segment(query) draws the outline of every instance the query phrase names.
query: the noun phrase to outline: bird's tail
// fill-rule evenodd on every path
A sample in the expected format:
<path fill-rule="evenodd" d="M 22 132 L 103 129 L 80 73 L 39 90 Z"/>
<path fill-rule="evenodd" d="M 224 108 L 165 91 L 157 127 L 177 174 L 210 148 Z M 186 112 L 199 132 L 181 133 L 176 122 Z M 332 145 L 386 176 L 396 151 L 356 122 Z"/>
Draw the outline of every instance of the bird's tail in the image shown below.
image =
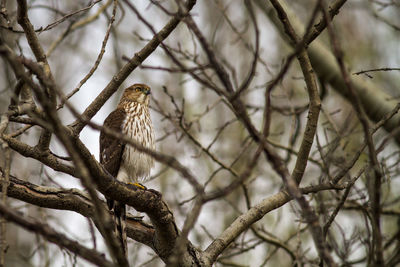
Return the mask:
<path fill-rule="evenodd" d="M 125 204 L 120 204 L 122 203 L 112 200 L 107 200 L 107 203 L 109 207 L 109 209 L 114 211 L 115 232 L 117 236 L 121 246 L 123 248 L 123 252 L 126 257 L 127 253 L 127 244 L 126 223 L 126 208 Z"/>

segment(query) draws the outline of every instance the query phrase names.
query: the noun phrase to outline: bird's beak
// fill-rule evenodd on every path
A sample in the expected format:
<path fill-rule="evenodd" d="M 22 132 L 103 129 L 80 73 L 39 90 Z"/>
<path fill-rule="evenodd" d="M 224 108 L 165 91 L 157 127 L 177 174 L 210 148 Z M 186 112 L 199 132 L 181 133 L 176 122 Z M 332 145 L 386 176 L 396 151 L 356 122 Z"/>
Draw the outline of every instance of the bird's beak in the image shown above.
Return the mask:
<path fill-rule="evenodd" d="M 151 93 L 150 89 L 149 91 L 148 91 L 144 94 L 149 95 L 151 94 Z"/>

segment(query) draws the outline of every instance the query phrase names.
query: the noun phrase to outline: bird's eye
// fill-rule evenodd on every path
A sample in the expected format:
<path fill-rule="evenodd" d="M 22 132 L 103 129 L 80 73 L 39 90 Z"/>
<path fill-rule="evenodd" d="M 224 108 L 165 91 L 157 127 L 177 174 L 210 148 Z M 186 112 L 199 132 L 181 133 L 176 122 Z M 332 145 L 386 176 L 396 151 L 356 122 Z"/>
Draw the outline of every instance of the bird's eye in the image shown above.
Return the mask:
<path fill-rule="evenodd" d="M 142 90 L 140 88 L 136 88 L 135 91 L 138 92 Z"/>

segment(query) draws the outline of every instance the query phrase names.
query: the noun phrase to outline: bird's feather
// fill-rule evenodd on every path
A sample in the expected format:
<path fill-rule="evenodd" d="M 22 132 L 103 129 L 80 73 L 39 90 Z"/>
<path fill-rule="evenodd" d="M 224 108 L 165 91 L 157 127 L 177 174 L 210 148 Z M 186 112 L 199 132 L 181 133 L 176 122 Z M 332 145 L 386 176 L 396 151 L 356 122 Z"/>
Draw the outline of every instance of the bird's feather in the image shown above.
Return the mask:
<path fill-rule="evenodd" d="M 100 132 L 100 162 L 104 167 L 112 176 L 116 177 L 119 171 L 125 146 L 125 143 L 119 139 L 108 135 L 103 131 Z M 107 203 L 110 210 L 114 212 L 115 233 L 116 233 L 125 256 L 127 252 L 126 219 L 126 209 L 125 205 L 121 203 L 108 198 L 107 199 Z M 126 116 L 124 109 L 118 108 L 107 116 L 104 122 L 104 127 L 117 132 L 121 132 L 123 122 Z"/>
<path fill-rule="evenodd" d="M 116 177 L 118 173 L 120 166 L 124 149 L 126 144 L 121 140 L 108 135 L 102 130 L 100 133 L 100 162 L 104 167 L 112 176 Z M 104 127 L 105 127 L 116 132 L 121 132 L 123 122 L 126 116 L 125 109 L 119 108 L 109 114 L 109 116 L 105 119 L 104 123 Z"/>

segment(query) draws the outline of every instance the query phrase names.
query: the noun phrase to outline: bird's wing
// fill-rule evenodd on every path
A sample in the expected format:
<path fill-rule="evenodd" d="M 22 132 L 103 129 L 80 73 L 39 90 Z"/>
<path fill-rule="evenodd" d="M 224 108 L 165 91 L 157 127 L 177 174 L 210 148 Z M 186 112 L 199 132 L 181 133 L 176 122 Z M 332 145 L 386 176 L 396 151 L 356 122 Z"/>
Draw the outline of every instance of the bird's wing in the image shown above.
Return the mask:
<path fill-rule="evenodd" d="M 103 129 L 100 133 L 100 162 L 109 173 L 116 178 L 120 167 L 122 163 L 122 157 L 125 146 L 125 143 L 121 140 L 105 134 Z M 127 252 L 126 227 L 126 209 L 125 205 L 117 201 L 107 198 L 108 208 L 114 212 L 115 230 L 121 246 L 126 257 Z M 122 125 L 127 113 L 121 108 L 117 108 L 104 120 L 104 127 L 119 133 L 122 133 Z"/>
<path fill-rule="evenodd" d="M 121 140 L 105 134 L 103 129 L 100 134 L 100 162 L 104 167 L 112 176 L 116 177 L 118 173 L 120 166 L 122 162 L 122 155 L 125 147 L 125 143 Z M 104 123 L 104 127 L 117 132 L 122 132 L 122 125 L 124 120 L 126 116 L 126 112 L 122 108 L 118 108 L 109 114 L 109 116 L 105 119 Z"/>

